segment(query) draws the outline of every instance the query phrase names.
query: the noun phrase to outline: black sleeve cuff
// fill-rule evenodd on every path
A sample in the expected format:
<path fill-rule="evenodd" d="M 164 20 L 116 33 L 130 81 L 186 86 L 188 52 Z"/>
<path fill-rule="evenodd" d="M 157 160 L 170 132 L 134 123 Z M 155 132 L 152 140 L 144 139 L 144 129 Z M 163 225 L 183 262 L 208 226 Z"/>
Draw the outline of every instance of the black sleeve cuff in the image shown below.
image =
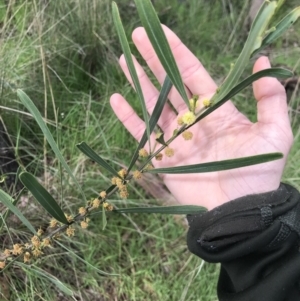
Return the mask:
<path fill-rule="evenodd" d="M 221 271 L 218 286 L 218 295 L 221 301 L 234 301 L 262 300 L 267 301 L 300 300 L 300 255 L 299 251 L 300 223 L 300 196 L 297 190 L 286 184 L 281 184 L 278 190 L 263 194 L 246 196 L 232 201 L 203 214 L 188 216 L 189 228 L 187 239 L 188 246 L 191 252 L 209 262 L 221 262 Z"/>

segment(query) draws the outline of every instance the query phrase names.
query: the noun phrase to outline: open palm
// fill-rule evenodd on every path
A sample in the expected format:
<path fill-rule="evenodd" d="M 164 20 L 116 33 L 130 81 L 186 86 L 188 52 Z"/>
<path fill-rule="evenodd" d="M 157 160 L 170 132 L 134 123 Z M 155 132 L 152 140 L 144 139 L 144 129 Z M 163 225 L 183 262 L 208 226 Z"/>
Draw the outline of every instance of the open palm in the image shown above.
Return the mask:
<path fill-rule="evenodd" d="M 229 102 L 225 104 L 192 127 L 193 136 L 192 140 L 186 141 L 180 136 L 169 145 L 175 150 L 174 156 L 169 158 L 165 156 L 162 161 L 153 160 L 154 167 L 167 167 L 216 161 L 254 155 L 271 152 L 281 152 L 285 155 L 283 159 L 267 163 L 225 171 L 200 174 L 168 175 L 163 176 L 164 182 L 176 199 L 182 204 L 198 204 L 210 209 L 236 198 L 249 194 L 266 192 L 278 188 L 286 160 L 287 155 L 292 144 L 293 138 L 287 112 L 287 107 L 285 91 L 282 85 L 275 78 L 263 78 L 254 83 L 254 95 L 257 101 L 257 123 L 252 123 Z M 214 93 L 217 86 L 199 61 L 169 28 L 163 27 L 172 50 L 185 85 L 190 93 L 197 95 L 202 99 L 210 98 Z M 145 128 L 145 124 L 135 113 L 131 107 L 121 95 L 115 93 L 111 98 L 111 105 L 118 118 L 136 139 L 140 140 Z M 170 138 L 177 127 L 177 118 L 187 111 L 186 105 L 176 90 L 172 88 L 168 98 L 179 115 L 168 105 L 164 108 L 158 125 L 163 129 L 166 139 Z M 137 48 L 160 83 L 162 83 L 166 75 L 151 45 L 143 28 L 137 28 L 133 33 L 133 40 Z M 135 65 L 141 84 L 149 112 L 152 112 L 159 93 L 149 79 L 140 65 L 135 60 Z M 270 67 L 267 57 L 262 57 L 254 64 L 254 73 Z M 120 60 L 120 64 L 127 78 L 132 82 L 123 55 Z"/>

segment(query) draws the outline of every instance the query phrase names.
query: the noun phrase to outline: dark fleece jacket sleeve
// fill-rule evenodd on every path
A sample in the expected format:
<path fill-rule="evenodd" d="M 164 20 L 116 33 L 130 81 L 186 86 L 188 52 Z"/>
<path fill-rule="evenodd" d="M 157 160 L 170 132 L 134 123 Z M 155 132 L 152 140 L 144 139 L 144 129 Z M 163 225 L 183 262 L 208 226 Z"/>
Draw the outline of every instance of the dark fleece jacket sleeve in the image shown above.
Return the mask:
<path fill-rule="evenodd" d="M 215 263 L 220 261 L 221 267 L 218 284 L 218 296 L 220 301 L 293 301 L 300 300 L 300 254 L 299 250 L 300 242 L 300 196 L 297 190 L 286 184 L 281 184 L 278 190 L 262 194 L 246 196 L 232 201 L 203 214 L 188 216 L 189 226 L 187 241 L 190 251 L 206 261 Z"/>

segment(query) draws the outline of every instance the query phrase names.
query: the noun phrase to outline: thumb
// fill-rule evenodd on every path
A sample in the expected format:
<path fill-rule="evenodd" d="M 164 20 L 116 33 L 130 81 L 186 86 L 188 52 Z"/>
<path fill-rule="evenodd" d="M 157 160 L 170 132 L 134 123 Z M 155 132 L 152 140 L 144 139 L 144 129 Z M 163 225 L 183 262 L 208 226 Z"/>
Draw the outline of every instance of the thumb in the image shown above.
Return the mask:
<path fill-rule="evenodd" d="M 288 109 L 286 95 L 284 87 L 281 84 L 276 78 L 269 77 L 265 77 L 258 80 L 253 83 L 253 89 L 254 95 L 257 101 L 257 116 L 258 122 L 263 123 L 275 123 L 281 127 L 289 127 L 290 125 L 288 114 Z M 253 69 L 253 73 L 266 69 L 271 67 L 270 63 L 267 57 L 260 57 L 255 63 Z"/>

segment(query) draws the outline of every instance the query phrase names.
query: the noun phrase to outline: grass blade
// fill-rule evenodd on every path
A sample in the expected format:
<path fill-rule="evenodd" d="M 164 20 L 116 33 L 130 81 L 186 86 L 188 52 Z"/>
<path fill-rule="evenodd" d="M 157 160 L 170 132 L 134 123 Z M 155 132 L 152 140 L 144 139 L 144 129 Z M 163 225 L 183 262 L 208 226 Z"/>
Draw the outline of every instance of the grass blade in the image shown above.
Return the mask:
<path fill-rule="evenodd" d="M 102 208 L 102 221 L 103 227 L 102 225 L 102 230 L 105 230 L 107 223 L 106 212 L 104 208 Z"/>
<path fill-rule="evenodd" d="M 30 265 L 30 267 L 27 265 L 20 262 L 15 263 L 20 266 L 25 270 L 26 270 L 26 273 L 31 272 L 35 273 L 41 276 L 42 277 L 46 278 L 51 282 L 63 293 L 68 296 L 70 296 L 74 297 L 73 291 L 70 289 L 63 283 L 57 278 L 44 270 L 41 269 L 34 265 Z"/>
<path fill-rule="evenodd" d="M 24 216 L 15 205 L 14 205 L 16 201 L 13 199 L 6 193 L 2 190 L 0 190 L 0 202 L 4 204 L 11 212 L 15 214 L 26 227 L 34 234 L 36 234 L 36 232 L 34 228 L 31 224 Z"/>
<path fill-rule="evenodd" d="M 32 194 L 35 198 L 44 208 L 52 217 L 64 224 L 68 224 L 68 222 L 62 210 L 55 200 L 50 194 L 37 180 L 33 175 L 27 172 L 22 172 L 19 177 L 21 181 L 24 185 Z"/>
<path fill-rule="evenodd" d="M 97 271 L 99 274 L 107 276 L 118 276 L 118 274 L 108 273 L 101 270 L 100 270 L 93 265 L 88 262 L 79 256 L 74 252 L 68 248 L 63 245 L 63 244 L 56 240 L 55 242 L 64 249 L 70 254 L 75 257 L 88 266 L 93 269 Z"/>
<path fill-rule="evenodd" d="M 252 52 L 257 48 L 259 48 L 262 40 L 262 37 L 268 25 L 270 20 L 274 14 L 276 7 L 276 1 L 265 1 L 261 7 L 251 27 L 249 34 L 242 51 L 233 67 L 228 76 L 223 83 L 220 88 L 220 92 L 213 97 L 214 102 L 217 98 L 217 102 L 222 98 L 235 86 L 246 66 L 250 58 Z"/>
<path fill-rule="evenodd" d="M 216 103 L 206 110 L 200 115 L 197 117 L 195 123 L 199 121 L 214 111 L 230 99 L 255 81 L 263 77 L 287 78 L 291 77 L 293 74 L 292 72 L 286 69 L 280 68 L 271 68 L 263 70 L 262 70 L 253 74 L 238 84 L 233 88 L 221 99 Z M 186 127 L 189 128 L 190 126 Z"/>
<path fill-rule="evenodd" d="M 144 97 L 138 77 L 135 69 L 129 45 L 122 22 L 120 16 L 118 8 L 115 2 L 113 2 L 112 5 L 112 14 L 114 23 L 120 42 L 129 71 L 136 91 L 140 100 L 142 108 L 143 116 L 146 125 L 146 129 L 149 142 L 150 140 L 149 119 L 148 115 L 145 101 Z"/>
<path fill-rule="evenodd" d="M 201 206 L 191 205 L 185 205 L 181 206 L 177 205 L 179 206 L 167 206 L 147 207 L 142 207 L 124 208 L 114 209 L 113 212 L 120 213 L 144 213 L 151 214 L 149 213 L 169 214 L 195 214 L 208 211 L 207 210 L 207 209 Z"/>
<path fill-rule="evenodd" d="M 157 101 L 152 114 L 149 121 L 150 130 L 150 134 L 152 133 L 161 115 L 164 106 L 168 98 L 168 95 L 171 89 L 172 85 L 172 83 L 168 76 L 165 79 L 161 90 Z M 143 148 L 147 141 L 147 135 L 146 131 L 145 131 L 134 154 L 129 165 L 128 169 L 128 173 L 132 168 L 138 158 L 138 154 L 140 149 Z"/>
<path fill-rule="evenodd" d="M 173 167 L 162 168 L 152 169 L 147 170 L 146 172 L 153 173 L 176 174 L 205 173 L 232 169 L 239 168 L 252 165 L 259 164 L 283 158 L 283 153 L 271 153 L 259 155 L 240 158 L 218 161 L 210 162 L 190 165 Z"/>
<path fill-rule="evenodd" d="M 28 96 L 22 90 L 18 89 L 17 94 L 23 104 L 33 116 L 38 124 L 53 151 L 58 159 L 69 175 L 73 180 L 78 189 L 82 195 L 85 201 L 86 201 L 85 195 L 84 194 L 78 182 L 74 176 L 72 172 L 67 163 L 60 152 L 56 143 L 54 139 L 37 108 Z"/>
<path fill-rule="evenodd" d="M 117 171 L 112 168 L 108 163 L 92 150 L 85 142 L 81 142 L 81 143 L 76 145 L 81 152 L 82 152 L 88 157 L 92 160 L 94 161 L 104 168 L 112 174 L 118 177 L 120 177 Z"/>
<path fill-rule="evenodd" d="M 284 17 L 275 27 L 274 31 L 273 31 L 266 35 L 266 36 L 262 41 L 261 46 L 252 53 L 252 57 L 253 56 L 259 52 L 278 38 L 295 23 L 300 16 L 300 7 L 297 7 Z"/>
<path fill-rule="evenodd" d="M 149 39 L 159 59 L 167 74 L 185 102 L 188 108 L 190 107 L 189 100 L 187 95 L 185 89 L 180 73 L 168 42 L 162 28 L 159 20 L 150 0 L 135 0 L 136 6 L 142 23 L 147 33 Z"/>

